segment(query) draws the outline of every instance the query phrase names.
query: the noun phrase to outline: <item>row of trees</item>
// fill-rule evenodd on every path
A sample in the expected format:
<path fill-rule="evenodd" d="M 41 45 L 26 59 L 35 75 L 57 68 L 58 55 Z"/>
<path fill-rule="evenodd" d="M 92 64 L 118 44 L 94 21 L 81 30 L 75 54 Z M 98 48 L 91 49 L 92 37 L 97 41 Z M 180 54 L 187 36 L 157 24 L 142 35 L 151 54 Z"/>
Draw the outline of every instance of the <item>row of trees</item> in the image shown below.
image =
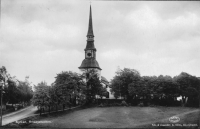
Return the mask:
<path fill-rule="evenodd" d="M 34 86 L 35 89 L 32 101 L 34 105 L 38 107 L 40 109 L 48 108 L 50 113 L 51 106 L 56 107 L 56 110 L 58 110 L 58 106 L 62 105 L 63 109 L 64 110 L 66 106 L 70 107 L 78 104 L 78 105 L 89 104 L 96 100 L 96 96 L 98 95 L 102 97 L 104 93 L 106 90 L 102 85 L 96 73 L 92 71 L 89 72 L 91 73 L 85 73 L 81 75 L 74 72 L 68 71 L 64 72 L 62 72 L 55 77 L 56 78 L 54 83 L 49 86 L 48 86 L 46 82 L 42 82 L 40 83 L 36 86 Z M 93 73 L 95 74 L 91 75 L 89 75 Z M 87 78 L 87 80 L 84 79 Z"/>
<path fill-rule="evenodd" d="M 132 102 L 136 104 L 138 104 L 142 99 L 142 102 L 146 105 L 150 103 L 152 103 L 160 105 L 167 105 L 171 106 L 174 105 L 174 106 L 178 104 L 176 100 L 177 100 L 177 96 L 182 98 L 182 104 L 184 107 L 187 103 L 188 106 L 198 106 L 198 98 L 200 94 L 198 91 L 199 91 L 200 85 L 200 79 L 187 73 L 183 72 L 177 76 L 173 77 L 169 76 L 165 76 L 161 75 L 157 77 L 158 76 L 141 76 L 139 72 L 137 70 L 125 68 L 122 70 L 123 69 L 118 69 L 115 76 L 114 77 L 111 82 L 111 90 L 114 94 L 115 97 L 118 98 L 121 96 L 128 102 Z"/>
<path fill-rule="evenodd" d="M 1 97 L 3 97 L 3 103 L 4 105 L 9 104 L 19 104 L 19 103 L 24 105 L 29 103 L 33 95 L 33 91 L 29 81 L 28 80 L 29 77 L 26 77 L 24 81 L 20 81 L 15 78 L 17 77 L 11 77 L 11 75 L 9 74 L 4 66 L 3 65 L 0 69 L 0 82 L 2 86 L 3 93 L 2 95 L 4 96 L 0 96 Z"/>

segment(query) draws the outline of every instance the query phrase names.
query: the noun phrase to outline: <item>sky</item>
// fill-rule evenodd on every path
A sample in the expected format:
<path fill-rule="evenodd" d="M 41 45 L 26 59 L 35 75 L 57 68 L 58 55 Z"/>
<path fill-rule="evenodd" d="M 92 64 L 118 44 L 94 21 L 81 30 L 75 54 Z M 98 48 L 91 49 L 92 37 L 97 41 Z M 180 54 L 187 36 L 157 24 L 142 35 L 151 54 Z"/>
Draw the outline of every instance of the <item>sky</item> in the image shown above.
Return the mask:
<path fill-rule="evenodd" d="M 102 69 L 101 74 L 110 81 L 114 77 L 118 67 L 121 69 L 125 68 L 129 68 L 138 70 L 142 76 L 152 76 L 167 75 L 174 76 L 178 75 L 183 71 L 200 78 L 200 2 L 196 1 L 105 1 L 91 1 L 94 38 L 94 43 L 97 50 L 96 57 L 99 64 Z M 90 1 L 46 0 L 1 0 L 1 26 L 0 30 L 1 35 L 0 50 L 0 67 L 4 65 L 11 76 L 15 76 L 19 80 L 25 80 L 25 76 L 29 76 L 29 81 L 36 85 L 42 81 L 46 81 L 49 85 L 54 82 L 57 74 L 63 71 L 71 71 L 80 73 L 78 68 L 81 64 L 84 58 L 84 51 L 86 44 L 89 19 L 89 13 Z"/>

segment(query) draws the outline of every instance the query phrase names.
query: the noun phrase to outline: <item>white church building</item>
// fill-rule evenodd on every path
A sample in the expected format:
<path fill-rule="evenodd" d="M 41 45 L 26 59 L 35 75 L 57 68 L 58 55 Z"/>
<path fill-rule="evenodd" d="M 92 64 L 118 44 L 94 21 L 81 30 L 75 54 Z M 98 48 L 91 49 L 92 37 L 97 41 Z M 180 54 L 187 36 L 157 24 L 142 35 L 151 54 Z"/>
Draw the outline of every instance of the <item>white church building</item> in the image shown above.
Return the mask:
<path fill-rule="evenodd" d="M 99 78 L 100 79 L 103 86 L 106 87 L 108 95 L 106 96 L 108 97 L 103 97 L 109 99 L 114 99 L 114 95 L 112 94 L 111 94 L 108 80 L 105 77 L 101 76 L 101 70 L 102 70 L 99 65 L 99 64 L 96 59 L 96 52 L 97 50 L 94 45 L 94 37 L 93 30 L 92 19 L 92 15 L 91 6 L 90 6 L 89 23 L 87 37 L 86 35 L 87 39 L 87 42 L 85 50 L 84 48 L 85 54 L 85 58 L 82 62 L 80 67 L 78 68 L 82 71 L 87 71 L 93 69 L 96 71 L 97 71 Z"/>

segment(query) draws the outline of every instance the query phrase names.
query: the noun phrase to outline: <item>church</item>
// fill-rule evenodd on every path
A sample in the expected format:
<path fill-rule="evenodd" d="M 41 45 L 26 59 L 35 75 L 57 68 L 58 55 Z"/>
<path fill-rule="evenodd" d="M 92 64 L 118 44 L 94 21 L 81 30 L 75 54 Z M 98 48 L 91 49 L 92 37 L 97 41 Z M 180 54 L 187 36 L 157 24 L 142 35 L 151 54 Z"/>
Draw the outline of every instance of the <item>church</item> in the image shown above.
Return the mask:
<path fill-rule="evenodd" d="M 103 98 L 111 99 L 115 99 L 114 98 L 113 94 L 111 94 L 108 80 L 105 77 L 101 76 L 101 71 L 102 69 L 100 67 L 98 61 L 97 63 L 96 54 L 97 49 L 95 48 L 94 41 L 93 25 L 92 22 L 92 15 L 91 4 L 90 6 L 89 23 L 87 35 L 86 38 L 87 36 L 87 42 L 85 50 L 84 48 L 85 54 L 85 58 L 82 62 L 80 67 L 78 67 L 82 72 L 91 71 L 89 70 L 94 70 L 97 74 L 99 78 L 100 79 L 103 86 L 106 87 L 107 91 L 107 96 Z"/>

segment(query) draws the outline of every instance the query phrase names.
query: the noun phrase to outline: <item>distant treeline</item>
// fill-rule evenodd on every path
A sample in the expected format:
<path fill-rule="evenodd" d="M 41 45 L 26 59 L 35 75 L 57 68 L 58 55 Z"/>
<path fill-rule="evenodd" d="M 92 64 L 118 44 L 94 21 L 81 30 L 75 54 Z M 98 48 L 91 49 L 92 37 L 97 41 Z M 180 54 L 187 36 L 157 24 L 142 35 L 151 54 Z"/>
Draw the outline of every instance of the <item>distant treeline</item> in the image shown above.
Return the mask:
<path fill-rule="evenodd" d="M 199 105 L 200 85 L 200 79 L 187 73 L 183 72 L 178 75 L 173 77 L 169 76 L 165 76 L 161 75 L 157 77 L 158 76 L 141 76 L 139 72 L 137 70 L 126 68 L 122 69 L 118 69 L 115 76 L 114 77 L 111 81 L 111 90 L 116 98 L 123 97 L 126 101 L 128 103 L 132 103 L 133 105 L 137 105 L 141 103 L 144 105 L 152 105 L 173 106 L 189 106 L 196 107 Z M 177 101 L 177 97 L 183 98 L 182 99 L 181 104 Z"/>

